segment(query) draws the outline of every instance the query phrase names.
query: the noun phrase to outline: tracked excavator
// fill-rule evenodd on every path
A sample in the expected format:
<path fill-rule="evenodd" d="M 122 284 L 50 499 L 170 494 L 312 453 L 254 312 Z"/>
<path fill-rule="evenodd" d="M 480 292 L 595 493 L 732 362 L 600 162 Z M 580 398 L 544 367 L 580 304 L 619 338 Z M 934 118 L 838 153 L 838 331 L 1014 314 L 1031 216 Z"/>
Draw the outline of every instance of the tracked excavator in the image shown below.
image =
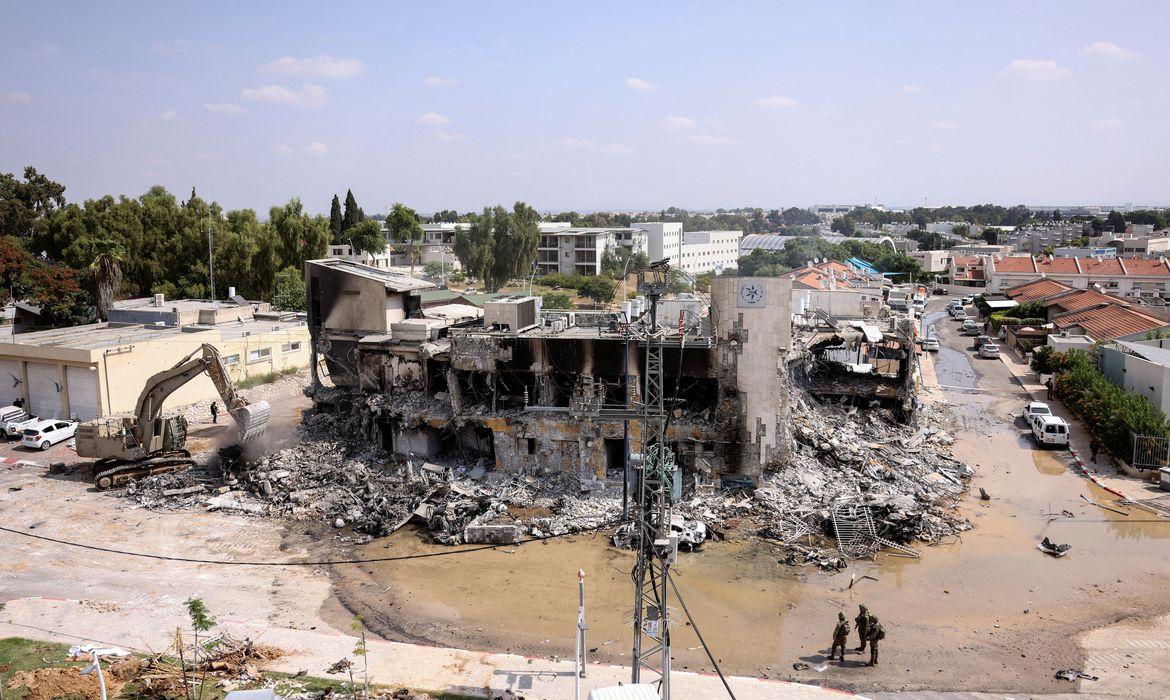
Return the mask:
<path fill-rule="evenodd" d="M 195 464 L 186 448 L 187 422 L 183 416 L 162 416 L 162 404 L 175 391 L 204 372 L 211 378 L 228 412 L 236 423 L 241 443 L 252 441 L 264 434 L 271 409 L 266 401 L 251 403 L 238 393 L 217 349 L 210 344 L 204 344 L 172 367 L 156 374 L 148 380 L 137 402 L 134 417 L 100 419 L 79 425 L 76 432 L 76 452 L 81 457 L 97 458 L 94 469 L 94 484 L 100 491 L 145 476 L 171 471 Z"/>

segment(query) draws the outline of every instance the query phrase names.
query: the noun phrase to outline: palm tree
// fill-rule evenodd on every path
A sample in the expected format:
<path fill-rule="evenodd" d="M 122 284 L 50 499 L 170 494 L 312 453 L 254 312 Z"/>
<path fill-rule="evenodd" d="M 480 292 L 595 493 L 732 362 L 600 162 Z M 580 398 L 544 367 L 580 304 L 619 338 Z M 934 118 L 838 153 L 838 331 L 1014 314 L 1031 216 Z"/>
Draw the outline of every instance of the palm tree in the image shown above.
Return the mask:
<path fill-rule="evenodd" d="M 109 239 L 91 239 L 88 246 L 91 261 L 87 268 L 93 277 L 95 288 L 97 309 L 99 318 L 105 320 L 121 282 L 123 275 L 121 266 L 124 261 L 124 250 L 119 242 Z"/>

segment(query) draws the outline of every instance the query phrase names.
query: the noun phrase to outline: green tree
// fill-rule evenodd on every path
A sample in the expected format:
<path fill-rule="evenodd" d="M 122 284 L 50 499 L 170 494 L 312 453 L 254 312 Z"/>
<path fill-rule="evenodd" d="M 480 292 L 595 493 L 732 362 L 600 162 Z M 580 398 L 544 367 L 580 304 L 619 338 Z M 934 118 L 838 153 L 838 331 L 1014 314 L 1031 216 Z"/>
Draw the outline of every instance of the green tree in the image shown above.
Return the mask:
<path fill-rule="evenodd" d="M 351 228 L 359 223 L 365 218 L 364 213 L 359 207 L 351 190 L 347 190 L 347 195 L 345 200 L 343 217 L 341 231 L 342 234 L 346 233 Z"/>
<path fill-rule="evenodd" d="M 607 247 L 603 253 L 601 261 L 601 272 L 607 274 L 615 279 L 622 279 L 629 273 L 637 269 L 649 266 L 649 256 L 641 250 L 635 251 L 631 248 L 621 245 Z"/>
<path fill-rule="evenodd" d="M 1058 209 L 1054 209 L 1052 213 L 1052 221 L 1058 222 L 1064 219 L 1061 213 Z"/>
<path fill-rule="evenodd" d="M 1111 211 L 1106 220 L 1106 225 L 1112 232 L 1121 234 L 1126 232 L 1127 227 L 1125 219 L 1122 213 L 1117 211 Z"/>
<path fill-rule="evenodd" d="M 372 219 L 366 219 L 351 228 L 343 235 L 355 254 L 365 253 L 382 254 L 386 249 L 386 240 L 379 223 Z"/>
<path fill-rule="evenodd" d="M 533 263 L 540 238 L 536 211 L 522 202 L 517 202 L 511 212 L 501 207 L 487 208 L 479 215 L 474 218 L 466 231 L 460 227 L 456 228 L 455 254 L 469 274 L 482 280 L 487 291 L 494 292 L 511 280 L 527 275 Z"/>
<path fill-rule="evenodd" d="M 570 310 L 576 308 L 570 293 L 553 291 L 554 292 L 547 292 L 542 295 L 542 308 L 550 310 Z"/>
<path fill-rule="evenodd" d="M 831 230 L 846 236 L 853 236 L 856 231 L 856 227 L 852 218 L 846 217 L 843 216 L 833 221 L 830 226 Z"/>
<path fill-rule="evenodd" d="M 12 173 L 0 173 L 0 236 L 13 236 L 26 238 L 31 235 L 38 221 L 48 216 L 58 208 L 65 206 L 64 186 L 49 179 L 31 166 L 24 168 L 23 182 Z"/>
<path fill-rule="evenodd" d="M 407 244 L 410 250 L 411 274 L 414 274 L 414 265 L 421 261 L 421 242 L 423 238 L 423 231 L 418 216 L 414 210 L 400 203 L 395 203 L 387 217 L 387 225 L 394 242 Z"/>
<path fill-rule="evenodd" d="M 292 267 L 286 267 L 276 275 L 272 297 L 272 305 L 279 310 L 290 311 L 307 311 L 307 296 L 303 270 Z"/>
<path fill-rule="evenodd" d="M 90 261 L 86 267 L 93 282 L 98 319 L 105 320 L 122 280 L 122 265 L 125 259 L 125 252 L 120 243 L 108 238 L 87 239 L 85 243 Z"/>
<path fill-rule="evenodd" d="M 370 693 L 370 685 L 368 669 L 368 649 L 364 622 L 361 616 L 355 616 L 353 621 L 351 627 L 359 636 L 353 651 L 353 655 L 362 659 L 363 665 L 363 674 L 364 698 L 368 700 Z"/>
<path fill-rule="evenodd" d="M 216 621 L 200 598 L 189 598 L 185 604 L 194 633 L 194 642 L 193 649 L 194 657 L 193 662 L 198 668 L 200 651 L 203 651 L 199 644 L 199 632 L 208 632 L 216 625 Z M 207 670 L 205 668 L 200 682 L 198 698 L 202 698 L 204 688 L 206 681 Z"/>
<path fill-rule="evenodd" d="M 251 260 L 251 277 L 253 288 L 257 290 L 258 298 L 267 300 L 272 298 L 277 273 L 281 269 L 280 262 L 279 245 L 275 228 L 270 221 L 261 228 Z"/>
<path fill-rule="evenodd" d="M 341 206 L 338 196 L 334 194 L 331 204 L 330 215 L 330 226 L 331 242 L 335 244 L 339 244 L 343 242 L 342 236 L 343 230 L 343 218 Z"/>
<path fill-rule="evenodd" d="M 280 267 L 292 266 L 299 269 L 303 268 L 305 260 L 323 257 L 327 250 L 329 235 L 327 219 L 312 216 L 305 211 L 299 198 L 293 198 L 283 206 L 270 208 L 269 220 L 275 230 L 279 253 Z"/>
<path fill-rule="evenodd" d="M 614 297 L 618 283 L 614 280 L 605 276 L 596 275 L 598 276 L 584 276 L 577 288 L 578 293 L 601 304 L 608 304 Z"/>

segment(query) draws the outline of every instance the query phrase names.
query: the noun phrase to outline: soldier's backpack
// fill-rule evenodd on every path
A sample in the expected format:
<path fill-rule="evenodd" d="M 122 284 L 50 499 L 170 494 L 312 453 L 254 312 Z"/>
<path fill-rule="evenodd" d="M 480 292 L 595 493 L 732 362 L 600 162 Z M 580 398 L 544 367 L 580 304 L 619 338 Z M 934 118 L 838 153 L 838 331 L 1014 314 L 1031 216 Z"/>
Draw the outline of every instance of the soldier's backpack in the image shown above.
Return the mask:
<path fill-rule="evenodd" d="M 871 629 L 871 638 L 878 641 L 883 640 L 885 636 L 884 628 L 879 624 Z"/>

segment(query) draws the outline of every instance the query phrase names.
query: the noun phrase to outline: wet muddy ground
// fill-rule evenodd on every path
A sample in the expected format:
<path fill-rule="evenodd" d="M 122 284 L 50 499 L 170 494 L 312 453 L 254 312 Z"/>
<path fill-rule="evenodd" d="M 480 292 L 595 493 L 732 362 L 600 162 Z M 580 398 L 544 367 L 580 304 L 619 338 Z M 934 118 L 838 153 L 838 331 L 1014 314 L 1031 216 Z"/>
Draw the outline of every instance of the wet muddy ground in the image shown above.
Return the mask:
<path fill-rule="evenodd" d="M 977 528 L 952 541 L 924 548 L 921 560 L 882 555 L 876 562 L 858 561 L 837 575 L 779 564 L 776 549 L 759 541 L 711 542 L 700 552 L 682 554 L 674 572 L 683 597 L 724 670 L 747 675 L 794 678 L 858 691 L 916 689 L 1070 693 L 1074 685 L 1052 678 L 1058 668 L 1079 668 L 1084 661 L 1077 635 L 1133 616 L 1152 617 L 1170 612 L 1163 582 L 1170 576 L 1170 522 L 1110 513 L 1081 498 L 1109 506 L 1114 498 L 1072 472 L 1067 451 L 1038 451 L 1014 418 L 1026 397 L 1001 362 L 974 360 L 946 315 L 932 321 L 948 350 L 937 364 L 940 385 L 958 387 L 978 386 L 979 391 L 947 390 L 958 426 L 955 453 L 978 471 L 961 507 Z M 424 533 L 408 529 L 358 548 L 362 558 L 428 554 L 441 556 L 352 567 L 338 573 L 334 588 L 339 605 L 327 615 L 363 614 L 372 630 L 388 638 L 543 656 L 572 656 L 575 630 L 577 569 L 586 569 L 589 640 L 598 661 L 629 662 L 632 554 L 614 549 L 604 536 L 579 536 L 513 548 L 453 554 L 457 550 L 429 543 Z M 824 672 L 792 670 L 799 660 L 818 666 L 826 656 L 837 611 L 853 616 L 862 601 L 881 619 L 888 633 L 877 668 L 864 667 L 862 654 L 851 653 L 844 664 L 832 663 Z M 676 668 L 712 669 L 679 609 L 672 638 Z M 1043 536 L 1074 545 L 1070 555 L 1054 560 L 1035 549 Z M 992 495 L 991 501 L 979 501 L 980 485 Z"/>

